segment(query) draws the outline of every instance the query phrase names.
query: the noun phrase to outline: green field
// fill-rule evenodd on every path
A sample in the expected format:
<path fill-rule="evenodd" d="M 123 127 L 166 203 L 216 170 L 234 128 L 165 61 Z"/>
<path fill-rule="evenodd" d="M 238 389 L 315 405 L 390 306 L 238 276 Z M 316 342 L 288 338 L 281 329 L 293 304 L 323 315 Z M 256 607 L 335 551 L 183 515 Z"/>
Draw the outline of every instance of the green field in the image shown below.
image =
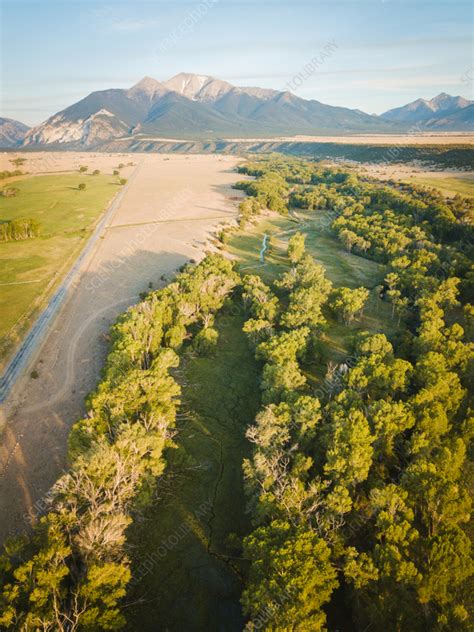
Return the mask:
<path fill-rule="evenodd" d="M 451 195 L 459 194 L 465 196 L 474 197 L 474 180 L 469 177 L 444 177 L 442 178 L 425 176 L 414 176 L 407 182 L 418 184 L 437 189 L 446 194 Z"/>
<path fill-rule="evenodd" d="M 30 218 L 40 221 L 42 229 L 39 237 L 25 240 L 0 243 L 0 309 L 2 316 L 0 323 L 0 358 L 4 358 L 13 345 L 18 342 L 32 318 L 70 267 L 91 233 L 100 215 L 119 188 L 111 175 L 91 175 L 78 174 L 38 176 L 16 181 L 14 185 L 19 191 L 16 197 L 6 198 L 0 196 L 0 221 Z M 86 190 L 80 191 L 77 185 L 82 182 L 86 183 Z"/>
<path fill-rule="evenodd" d="M 244 569 L 241 560 L 233 559 L 239 553 L 228 538 L 234 533 L 241 537 L 250 530 L 249 518 L 246 514 L 241 465 L 243 458 L 249 455 L 249 445 L 244 436 L 246 427 L 252 422 L 259 407 L 257 384 L 259 376 L 253 354 L 241 329 L 243 317 L 223 315 L 216 321 L 220 335 L 215 356 L 207 358 L 184 357 L 184 372 L 177 376 L 183 387 L 182 417 L 178 424 L 177 449 L 169 451 L 169 464 L 165 479 L 159 482 L 159 497 L 146 513 L 144 521 L 135 522 L 129 533 L 133 563 L 133 573 L 139 580 L 129 595 L 131 603 L 138 603 L 127 611 L 128 629 L 154 632 L 158 630 L 242 630 L 243 622 L 239 603 Z"/>
<path fill-rule="evenodd" d="M 240 270 L 244 273 L 259 274 L 267 284 L 272 282 L 288 267 L 288 260 L 285 254 L 288 240 L 296 230 L 306 234 L 306 251 L 313 256 L 316 261 L 325 267 L 327 276 L 333 283 L 335 287 L 342 286 L 354 288 L 363 286 L 373 290 L 381 283 L 386 273 L 385 267 L 375 262 L 347 252 L 335 237 L 321 227 L 317 214 L 298 211 L 298 219 L 279 217 L 261 219 L 254 226 L 232 234 L 225 248 L 241 263 Z M 343 325 L 332 318 L 330 313 L 325 313 L 329 326 L 324 336 L 328 355 L 335 361 L 340 361 L 350 350 L 352 341 L 357 331 L 366 330 L 377 332 L 383 332 L 390 338 L 397 330 L 397 320 L 393 318 L 391 306 L 377 297 L 376 292 L 372 291 L 362 317 L 350 326 Z M 265 254 L 265 262 L 262 266 L 259 255 L 264 234 L 271 235 L 271 250 Z M 316 367 L 315 376 L 316 380 L 324 374 L 325 366 Z"/>

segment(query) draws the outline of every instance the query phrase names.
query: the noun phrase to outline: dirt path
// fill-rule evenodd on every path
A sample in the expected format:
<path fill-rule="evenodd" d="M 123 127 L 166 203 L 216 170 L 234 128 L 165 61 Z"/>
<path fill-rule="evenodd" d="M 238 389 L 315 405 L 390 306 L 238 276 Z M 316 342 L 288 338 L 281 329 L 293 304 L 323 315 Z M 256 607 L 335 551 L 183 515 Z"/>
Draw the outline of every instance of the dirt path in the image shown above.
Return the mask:
<path fill-rule="evenodd" d="M 70 425 L 85 412 L 84 398 L 97 382 L 107 350 L 106 333 L 119 313 L 138 300 L 139 293 L 148 289 L 150 283 L 157 288 L 163 281 L 160 277 L 171 274 L 186 261 L 202 258 L 210 232 L 222 223 L 236 217 L 236 203 L 230 200 L 237 193 L 229 187 L 239 178 L 233 169 L 239 159 L 211 155 L 201 156 L 147 156 L 134 157 L 139 163 L 135 177 L 93 251 L 83 264 L 79 280 L 69 288 L 65 305 L 50 330 L 35 362 L 22 377 L 6 401 L 2 413 L 7 422 L 0 451 L 0 540 L 10 533 L 21 531 L 28 527 L 31 517 L 42 510 L 44 496 L 63 469 L 67 468 L 66 447 Z M 39 373 L 38 380 L 29 377 L 32 367 Z"/>

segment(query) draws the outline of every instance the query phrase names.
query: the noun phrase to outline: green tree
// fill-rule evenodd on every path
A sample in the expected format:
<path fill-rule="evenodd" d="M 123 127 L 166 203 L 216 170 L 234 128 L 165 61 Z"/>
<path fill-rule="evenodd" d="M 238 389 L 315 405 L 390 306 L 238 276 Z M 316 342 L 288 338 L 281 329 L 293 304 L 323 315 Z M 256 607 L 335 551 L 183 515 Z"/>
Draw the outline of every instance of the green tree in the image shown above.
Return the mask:
<path fill-rule="evenodd" d="M 360 316 L 369 296 L 369 290 L 363 287 L 352 289 L 346 287 L 342 287 L 337 289 L 332 293 L 332 297 L 330 301 L 331 308 L 342 321 L 346 324 L 350 324 L 358 314 Z"/>
<path fill-rule="evenodd" d="M 287 523 L 275 520 L 267 527 L 260 527 L 244 540 L 244 554 L 251 562 L 248 584 L 242 595 L 243 610 L 250 618 L 247 630 L 263 629 L 275 632 L 287 632 L 291 630 L 314 631 L 324 630 L 326 618 L 322 608 L 338 585 L 336 570 L 330 560 L 330 550 L 327 544 L 313 532 L 303 529 L 294 529 Z"/>
<path fill-rule="evenodd" d="M 337 403 L 342 399 L 339 395 L 332 410 L 327 435 L 326 462 L 324 466 L 325 475 L 337 483 L 351 488 L 367 478 L 372 462 L 373 449 L 372 444 L 375 438 L 371 435 L 369 423 L 362 411 L 355 408 L 348 408 Z"/>
<path fill-rule="evenodd" d="M 302 258 L 305 253 L 305 235 L 299 232 L 297 232 L 289 239 L 287 252 L 288 258 L 293 265 L 297 264 Z"/>

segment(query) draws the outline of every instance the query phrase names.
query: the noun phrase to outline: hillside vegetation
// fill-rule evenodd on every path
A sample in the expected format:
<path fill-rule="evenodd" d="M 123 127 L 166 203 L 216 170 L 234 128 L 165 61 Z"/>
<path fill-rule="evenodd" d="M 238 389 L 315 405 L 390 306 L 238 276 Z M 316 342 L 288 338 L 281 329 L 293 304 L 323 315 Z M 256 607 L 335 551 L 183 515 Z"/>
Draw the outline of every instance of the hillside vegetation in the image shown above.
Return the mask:
<path fill-rule="evenodd" d="M 49 496 L 49 508 L 28 540 L 7 542 L 2 560 L 1 625 L 7 629 L 78 630 L 128 629 L 159 630 L 267 630 L 276 632 L 332 630 L 467 631 L 472 613 L 471 490 L 466 475 L 472 454 L 473 421 L 471 396 L 473 346 L 472 199 L 449 198 L 413 185 L 391 185 L 312 162 L 273 156 L 242 165 L 241 172 L 254 177 L 237 184 L 249 195 L 240 204 L 239 227 L 219 234 L 220 247 L 237 262 L 215 253 L 183 271 L 169 287 L 152 293 L 119 320 L 112 332 L 112 344 L 102 382 L 88 400 L 88 415 L 74 425 L 70 438 L 70 470 L 59 479 Z"/>

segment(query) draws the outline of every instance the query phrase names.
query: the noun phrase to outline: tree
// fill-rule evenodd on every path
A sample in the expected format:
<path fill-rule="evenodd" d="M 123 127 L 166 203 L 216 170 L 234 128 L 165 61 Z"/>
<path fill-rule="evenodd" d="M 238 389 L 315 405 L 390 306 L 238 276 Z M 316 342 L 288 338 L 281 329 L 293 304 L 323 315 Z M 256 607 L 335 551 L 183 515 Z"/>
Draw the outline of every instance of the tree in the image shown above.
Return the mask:
<path fill-rule="evenodd" d="M 88 166 L 83 165 L 79 167 L 79 171 L 80 173 L 84 173 L 87 172 L 88 168 Z"/>
<path fill-rule="evenodd" d="M 339 234 L 339 238 L 342 242 L 348 252 L 351 252 L 353 246 L 358 240 L 358 235 L 354 232 L 347 229 L 343 229 Z"/>
<path fill-rule="evenodd" d="M 119 183 L 119 184 L 123 186 L 124 185 L 127 183 L 127 179 L 123 178 L 120 178 Z"/>
<path fill-rule="evenodd" d="M 86 184 L 84 183 L 79 183 L 78 188 L 80 191 L 84 191 L 86 188 Z"/>
<path fill-rule="evenodd" d="M 16 197 L 19 192 L 19 189 L 14 187 L 6 187 L 1 190 L 0 192 L 0 196 L 9 198 L 12 197 Z"/>
<path fill-rule="evenodd" d="M 214 349 L 217 344 L 218 339 L 219 335 L 218 331 L 212 327 L 204 327 L 195 337 L 193 343 L 194 348 L 202 355 L 207 355 Z"/>
<path fill-rule="evenodd" d="M 308 288 L 300 287 L 295 289 L 290 296 L 290 302 L 287 310 L 283 315 L 281 322 L 285 327 L 290 328 L 305 326 L 311 327 L 313 329 L 325 323 L 325 319 L 322 313 L 321 308 L 327 298 L 327 294 L 322 294 L 318 286 Z"/>
<path fill-rule="evenodd" d="M 9 161 L 17 167 L 18 167 L 22 165 L 26 162 L 26 159 L 24 158 L 18 157 Z"/>
<path fill-rule="evenodd" d="M 346 409 L 346 407 L 337 403 L 343 398 L 339 395 L 333 408 L 327 433 L 326 446 L 326 462 L 324 466 L 325 475 L 337 483 L 351 488 L 367 478 L 372 461 L 373 450 L 372 445 L 374 438 L 371 434 L 368 421 L 362 411 L 355 408 Z"/>
<path fill-rule="evenodd" d="M 376 452 L 380 455 L 391 457 L 394 452 L 394 447 L 396 439 L 400 434 L 414 426 L 415 422 L 415 418 L 409 406 L 405 402 L 380 399 L 369 406 L 368 413 L 368 417 L 371 423 L 375 437 L 376 437 L 374 445 Z"/>
<path fill-rule="evenodd" d="M 95 169 L 92 174 L 93 175 L 98 175 L 100 174 L 100 170 L 96 169 Z"/>
<path fill-rule="evenodd" d="M 255 319 L 272 323 L 276 318 L 278 307 L 278 299 L 258 276 L 254 275 L 246 275 L 243 280 L 243 292 L 242 296 L 245 305 L 250 307 L 250 313 Z"/>
<path fill-rule="evenodd" d="M 287 272 L 283 274 L 281 278 L 276 282 L 277 287 L 283 288 L 287 290 L 291 290 L 298 286 L 306 288 L 312 287 L 317 288 L 321 295 L 321 299 L 323 302 L 331 290 L 332 284 L 326 277 L 326 271 L 324 267 L 316 263 L 311 255 L 303 255 L 297 265 Z"/>
<path fill-rule="evenodd" d="M 342 287 L 337 289 L 333 292 L 330 305 L 332 309 L 345 324 L 350 324 L 357 314 L 360 316 L 369 296 L 369 290 L 362 287 L 351 290 L 350 288 Z"/>
<path fill-rule="evenodd" d="M 300 261 L 305 253 L 305 237 L 302 233 L 296 232 L 290 239 L 288 243 L 288 247 L 287 252 L 288 258 L 293 265 L 295 265 Z"/>
<path fill-rule="evenodd" d="M 274 336 L 268 341 L 263 343 L 258 346 L 256 355 L 257 359 L 263 359 L 271 363 L 283 364 L 288 361 L 294 360 L 305 350 L 309 333 L 309 328 L 303 327 L 290 332 L 284 332 Z"/>
<path fill-rule="evenodd" d="M 251 562 L 248 584 L 242 595 L 243 610 L 251 619 L 246 629 L 253 630 L 263 629 L 283 632 L 289 630 L 311 630 L 315 632 L 324 630 L 326 618 L 322 608 L 338 585 L 336 570 L 330 560 L 330 550 L 325 541 L 312 532 L 303 528 L 293 529 L 289 524 L 282 521 L 274 521 L 267 527 L 260 527 L 244 540 L 244 554 Z"/>

